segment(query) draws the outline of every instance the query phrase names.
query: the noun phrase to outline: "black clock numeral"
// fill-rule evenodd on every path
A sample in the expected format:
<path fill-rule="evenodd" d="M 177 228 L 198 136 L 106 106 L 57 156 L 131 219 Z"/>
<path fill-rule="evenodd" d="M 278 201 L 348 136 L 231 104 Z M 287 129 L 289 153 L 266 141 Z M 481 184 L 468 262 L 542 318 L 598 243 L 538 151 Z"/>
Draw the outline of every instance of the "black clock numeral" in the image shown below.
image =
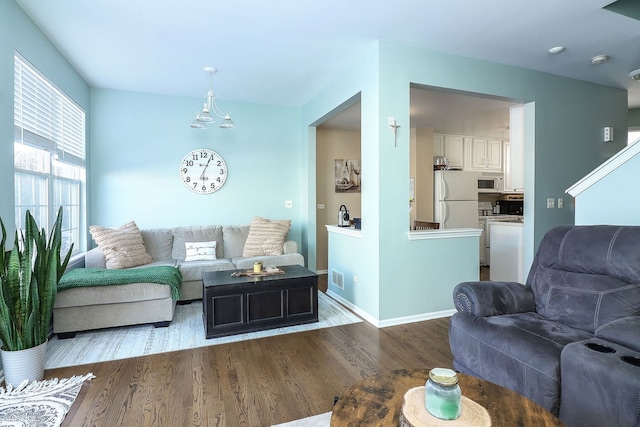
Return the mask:
<path fill-rule="evenodd" d="M 193 153 L 192 156 L 193 161 L 197 161 L 199 159 L 197 154 L 195 153 Z"/>
<path fill-rule="evenodd" d="M 222 163 L 219 159 L 217 162 L 217 166 L 219 167 L 223 164 Z"/>
<path fill-rule="evenodd" d="M 211 185 L 210 183 L 211 189 L 215 189 L 216 187 L 215 188 L 215 183 L 211 183 Z"/>
<path fill-rule="evenodd" d="M 224 175 L 225 174 L 225 170 L 224 169 L 220 169 L 220 175 Z"/>
<path fill-rule="evenodd" d="M 192 160 L 186 160 L 186 166 L 188 166 L 189 167 L 194 165 L 194 161 Z M 198 158 L 194 159 L 197 160 L 197 159 Z M 184 169 L 185 171 L 187 170 L 185 169 Z M 196 157 L 198 156 L 193 156 Z"/>
<path fill-rule="evenodd" d="M 207 189 L 205 185 L 203 185 L 201 189 L 203 190 L 201 191 L 206 191 L 206 189 Z"/>
<path fill-rule="evenodd" d="M 208 157 L 208 153 L 206 151 L 202 151 L 200 155 L 202 159 L 203 158 L 207 158 Z"/>
<path fill-rule="evenodd" d="M 197 186 L 197 182 L 194 182 L 193 185 L 194 190 Z"/>
<path fill-rule="evenodd" d="M 190 181 L 191 183 L 191 180 L 189 176 L 187 176 L 185 180 L 185 182 L 189 183 Z"/>

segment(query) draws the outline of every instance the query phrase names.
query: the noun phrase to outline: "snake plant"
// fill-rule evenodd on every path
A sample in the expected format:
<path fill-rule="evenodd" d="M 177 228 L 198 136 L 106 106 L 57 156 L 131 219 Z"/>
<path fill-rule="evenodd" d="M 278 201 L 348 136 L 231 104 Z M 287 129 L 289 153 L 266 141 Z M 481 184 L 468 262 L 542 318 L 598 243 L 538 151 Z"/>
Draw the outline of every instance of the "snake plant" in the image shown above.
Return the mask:
<path fill-rule="evenodd" d="M 13 249 L 6 250 L 7 235 L 4 223 L 0 220 L 2 235 L 0 243 L 0 337 L 4 350 L 13 351 L 35 347 L 45 342 L 48 336 L 58 283 L 64 273 L 72 252 L 73 244 L 61 262 L 61 246 L 62 208 L 60 208 L 54 225 L 48 240 L 45 229 L 39 231 L 37 223 L 29 211 L 26 211 L 25 230 L 15 234 Z"/>

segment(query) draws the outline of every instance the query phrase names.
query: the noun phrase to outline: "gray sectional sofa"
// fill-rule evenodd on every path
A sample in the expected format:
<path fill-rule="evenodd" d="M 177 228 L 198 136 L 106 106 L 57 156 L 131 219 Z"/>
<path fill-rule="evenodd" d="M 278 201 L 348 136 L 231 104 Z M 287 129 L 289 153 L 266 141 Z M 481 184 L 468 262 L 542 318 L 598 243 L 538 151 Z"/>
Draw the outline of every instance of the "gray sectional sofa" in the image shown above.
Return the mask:
<path fill-rule="evenodd" d="M 242 256 L 249 233 L 250 225 L 233 226 L 208 225 L 140 230 L 144 246 L 152 262 L 131 268 L 158 266 L 177 266 L 182 276 L 181 296 L 178 301 L 185 302 L 202 298 L 202 272 L 209 271 L 252 269 L 255 261 L 262 261 L 265 266 L 304 265 L 304 258 L 298 251 L 296 241 L 283 241 L 281 255 Z M 149 323 L 165 326 L 173 319 L 176 301 L 172 298 L 169 286 L 152 283 L 133 283 L 133 284 L 65 289 L 58 292 L 53 312 L 54 333 L 62 337 L 72 336 L 77 331 Z M 186 251 L 185 246 L 187 242 L 207 242 L 216 241 L 216 260 L 206 260 L 186 261 Z M 106 268 L 106 258 L 101 249 L 97 247 L 85 253 L 85 268 Z"/>

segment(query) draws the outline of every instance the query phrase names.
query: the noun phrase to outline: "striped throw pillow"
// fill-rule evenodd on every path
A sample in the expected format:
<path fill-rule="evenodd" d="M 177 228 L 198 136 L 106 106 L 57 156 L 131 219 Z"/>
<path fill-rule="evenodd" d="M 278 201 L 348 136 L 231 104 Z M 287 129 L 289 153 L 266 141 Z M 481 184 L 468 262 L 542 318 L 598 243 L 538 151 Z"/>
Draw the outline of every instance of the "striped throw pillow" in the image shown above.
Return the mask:
<path fill-rule="evenodd" d="M 283 254 L 283 245 L 291 225 L 291 220 L 271 220 L 258 217 L 254 217 L 252 223 L 250 224 L 249 231 L 243 250 L 243 257 L 260 256 L 271 256 Z"/>

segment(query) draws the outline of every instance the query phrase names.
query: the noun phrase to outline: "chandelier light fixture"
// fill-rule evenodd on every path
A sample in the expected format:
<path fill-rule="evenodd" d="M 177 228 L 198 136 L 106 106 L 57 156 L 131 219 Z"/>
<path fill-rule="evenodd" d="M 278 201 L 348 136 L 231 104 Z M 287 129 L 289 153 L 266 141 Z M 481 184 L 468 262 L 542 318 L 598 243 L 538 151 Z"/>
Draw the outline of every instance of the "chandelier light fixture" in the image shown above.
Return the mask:
<path fill-rule="evenodd" d="M 229 114 L 222 113 L 215 101 L 215 97 L 212 88 L 212 76 L 217 70 L 212 67 L 205 67 L 204 71 L 209 74 L 209 89 L 206 96 L 206 101 L 201 112 L 196 113 L 196 117 L 190 126 L 193 128 L 202 129 L 207 129 L 209 125 L 216 123 L 212 113 L 217 116 L 224 119 L 223 120 L 219 127 L 225 129 L 231 129 L 236 127 Z"/>

